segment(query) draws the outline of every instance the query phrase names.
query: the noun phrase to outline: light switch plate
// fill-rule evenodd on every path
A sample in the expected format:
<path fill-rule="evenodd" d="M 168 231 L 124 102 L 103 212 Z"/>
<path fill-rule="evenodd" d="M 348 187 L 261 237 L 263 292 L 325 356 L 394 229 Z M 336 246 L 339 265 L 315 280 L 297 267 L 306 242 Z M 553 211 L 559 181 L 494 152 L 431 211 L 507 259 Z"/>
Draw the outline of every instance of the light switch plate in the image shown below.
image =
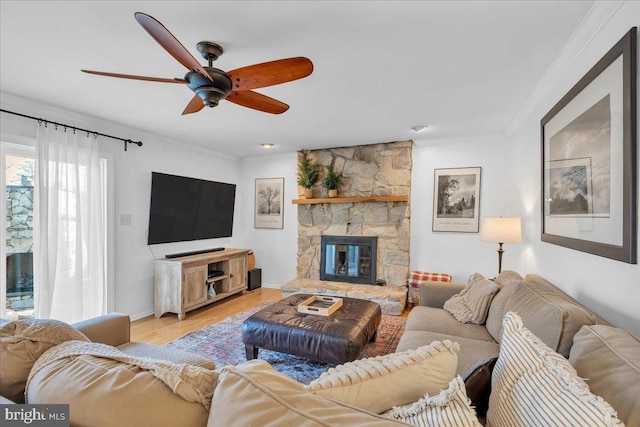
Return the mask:
<path fill-rule="evenodd" d="M 120 214 L 120 225 L 131 225 L 131 214 Z"/>

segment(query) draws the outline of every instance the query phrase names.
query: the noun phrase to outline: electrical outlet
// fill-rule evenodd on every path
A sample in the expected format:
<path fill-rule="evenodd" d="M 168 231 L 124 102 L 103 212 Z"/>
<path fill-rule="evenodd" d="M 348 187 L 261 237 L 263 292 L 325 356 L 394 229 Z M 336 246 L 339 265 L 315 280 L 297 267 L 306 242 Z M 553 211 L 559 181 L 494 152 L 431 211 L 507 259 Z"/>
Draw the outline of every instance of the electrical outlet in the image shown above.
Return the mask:
<path fill-rule="evenodd" d="M 120 225 L 131 225 L 131 214 L 120 214 Z"/>

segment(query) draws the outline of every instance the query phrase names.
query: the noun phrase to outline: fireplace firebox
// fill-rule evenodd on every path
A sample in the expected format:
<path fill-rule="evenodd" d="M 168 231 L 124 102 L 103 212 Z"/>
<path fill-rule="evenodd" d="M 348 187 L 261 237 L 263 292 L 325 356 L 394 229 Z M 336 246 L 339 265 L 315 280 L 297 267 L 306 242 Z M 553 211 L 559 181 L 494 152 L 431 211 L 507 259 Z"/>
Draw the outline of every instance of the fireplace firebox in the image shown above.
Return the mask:
<path fill-rule="evenodd" d="M 345 282 L 376 285 L 376 271 L 377 237 L 330 236 L 321 236 L 321 255 L 320 280 Z"/>

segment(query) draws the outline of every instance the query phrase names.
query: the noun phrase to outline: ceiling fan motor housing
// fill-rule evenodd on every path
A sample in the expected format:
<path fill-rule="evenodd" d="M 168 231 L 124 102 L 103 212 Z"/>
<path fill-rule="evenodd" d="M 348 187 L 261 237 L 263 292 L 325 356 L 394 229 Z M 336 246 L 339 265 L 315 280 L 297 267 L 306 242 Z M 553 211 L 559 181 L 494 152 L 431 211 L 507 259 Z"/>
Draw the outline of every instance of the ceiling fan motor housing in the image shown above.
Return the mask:
<path fill-rule="evenodd" d="M 232 81 L 226 76 L 222 70 L 211 67 L 205 67 L 207 73 L 211 76 L 212 80 L 208 79 L 199 73 L 192 71 L 186 74 L 185 78 L 188 82 L 188 86 L 197 96 L 201 98 L 206 106 L 210 107 L 214 107 L 218 105 L 219 101 L 227 97 L 232 92 Z"/>
<path fill-rule="evenodd" d="M 225 52 L 221 46 L 213 42 L 205 41 L 197 43 L 197 49 L 208 62 L 208 66 L 202 66 L 186 49 L 164 25 L 150 15 L 137 11 L 134 15 L 136 20 L 153 39 L 182 65 L 190 70 L 183 79 L 171 79 L 111 73 L 87 70 L 81 70 L 87 73 L 120 78 L 168 83 L 186 84 L 196 95 L 189 102 L 182 114 L 190 114 L 202 110 L 203 106 L 216 107 L 221 99 L 227 99 L 231 102 L 241 106 L 273 114 L 281 114 L 289 109 L 287 104 L 253 91 L 252 89 L 276 85 L 306 77 L 313 71 L 313 64 L 308 58 L 302 57 L 287 58 L 235 69 L 227 73 L 212 67 L 212 62 Z M 232 85 L 231 77 L 236 84 Z M 232 92 L 234 97 L 228 97 Z"/>

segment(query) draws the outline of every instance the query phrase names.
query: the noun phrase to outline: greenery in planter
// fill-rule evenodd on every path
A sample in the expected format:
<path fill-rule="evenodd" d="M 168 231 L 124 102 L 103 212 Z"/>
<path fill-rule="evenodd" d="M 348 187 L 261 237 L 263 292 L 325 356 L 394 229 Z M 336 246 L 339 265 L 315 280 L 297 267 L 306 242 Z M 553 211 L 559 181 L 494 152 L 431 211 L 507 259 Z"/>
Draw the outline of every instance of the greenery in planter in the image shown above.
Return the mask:
<path fill-rule="evenodd" d="M 327 171 L 326 175 L 321 184 L 324 189 L 329 190 L 337 190 L 342 184 L 342 177 L 336 174 L 334 170 L 334 165 L 327 166 Z"/>
<path fill-rule="evenodd" d="M 298 184 L 302 187 L 308 189 L 312 188 L 314 184 L 318 181 L 319 177 L 319 166 L 315 163 L 309 158 L 309 154 L 307 150 L 301 150 L 298 156 Z"/>

